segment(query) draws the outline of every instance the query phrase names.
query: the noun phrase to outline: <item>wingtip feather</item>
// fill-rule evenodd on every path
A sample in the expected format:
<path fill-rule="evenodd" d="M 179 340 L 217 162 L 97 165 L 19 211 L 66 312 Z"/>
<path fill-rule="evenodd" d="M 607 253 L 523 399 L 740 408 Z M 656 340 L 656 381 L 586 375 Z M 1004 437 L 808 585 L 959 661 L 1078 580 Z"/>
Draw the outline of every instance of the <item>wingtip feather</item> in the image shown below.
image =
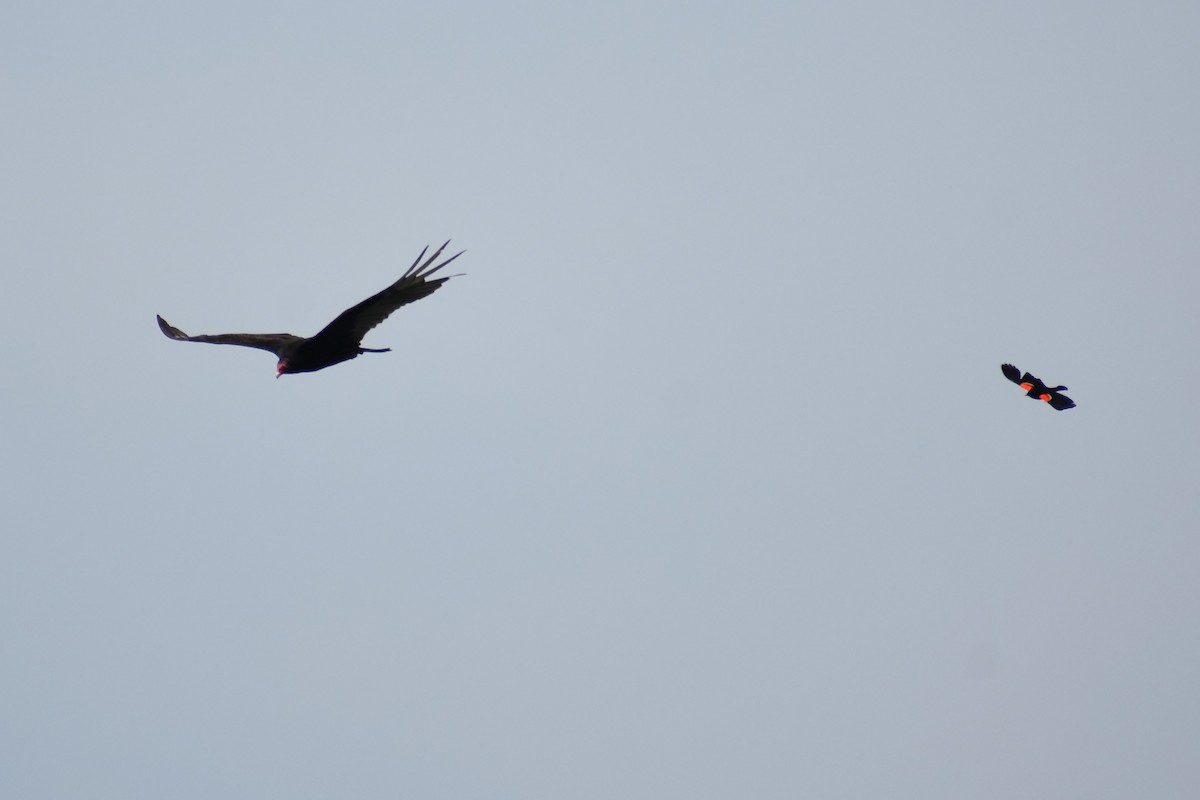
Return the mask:
<path fill-rule="evenodd" d="M 430 247 L 426 246 L 413 264 L 404 274 L 401 280 L 408 279 L 424 280 L 455 260 L 466 251 L 462 251 L 431 268 L 452 240 L 448 240 L 427 258 L 424 257 Z"/>
<path fill-rule="evenodd" d="M 188 338 L 186 334 L 171 325 L 160 315 L 156 315 L 157 322 L 161 332 L 169 338 L 176 340 L 185 340 Z"/>

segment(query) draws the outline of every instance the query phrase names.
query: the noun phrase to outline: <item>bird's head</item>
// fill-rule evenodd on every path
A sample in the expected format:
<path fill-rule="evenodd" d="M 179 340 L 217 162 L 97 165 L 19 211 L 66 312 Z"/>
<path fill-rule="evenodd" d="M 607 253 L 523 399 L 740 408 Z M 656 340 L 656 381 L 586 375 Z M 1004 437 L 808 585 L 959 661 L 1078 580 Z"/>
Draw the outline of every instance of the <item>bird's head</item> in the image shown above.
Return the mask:
<path fill-rule="evenodd" d="M 288 359 L 282 357 L 277 364 L 277 373 L 276 377 L 277 379 L 284 374 L 290 372 Z"/>

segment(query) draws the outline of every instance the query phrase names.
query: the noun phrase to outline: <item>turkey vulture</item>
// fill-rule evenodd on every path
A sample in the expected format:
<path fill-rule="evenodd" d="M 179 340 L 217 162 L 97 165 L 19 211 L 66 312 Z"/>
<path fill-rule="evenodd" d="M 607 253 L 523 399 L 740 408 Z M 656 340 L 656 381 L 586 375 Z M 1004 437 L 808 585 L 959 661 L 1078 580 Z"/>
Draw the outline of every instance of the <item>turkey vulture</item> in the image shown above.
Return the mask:
<path fill-rule="evenodd" d="M 447 245 L 449 240 L 422 264 L 427 246 L 409 268 L 394 284 L 343 312 L 314 336 L 305 338 L 286 333 L 274 334 L 228 334 L 189 336 L 165 321 L 161 316 L 157 317 L 159 327 L 168 338 L 183 341 L 238 345 L 270 351 L 278 357 L 277 376 L 287 373 L 313 372 L 357 357 L 361 353 L 389 352 L 391 348 L 373 349 L 361 347 L 361 341 L 365 334 L 402 306 L 430 295 L 453 275 L 430 280 L 430 276 L 456 259 L 461 252 L 432 267 Z"/>
<path fill-rule="evenodd" d="M 1026 391 L 1028 397 L 1046 402 L 1056 410 L 1065 410 L 1076 407 L 1074 401 L 1060 393 L 1069 387 L 1063 386 L 1049 387 L 1039 379 L 1027 372 L 1023 374 L 1014 366 L 1010 364 L 1002 364 L 1002 371 L 1005 377 L 1017 384 Z"/>

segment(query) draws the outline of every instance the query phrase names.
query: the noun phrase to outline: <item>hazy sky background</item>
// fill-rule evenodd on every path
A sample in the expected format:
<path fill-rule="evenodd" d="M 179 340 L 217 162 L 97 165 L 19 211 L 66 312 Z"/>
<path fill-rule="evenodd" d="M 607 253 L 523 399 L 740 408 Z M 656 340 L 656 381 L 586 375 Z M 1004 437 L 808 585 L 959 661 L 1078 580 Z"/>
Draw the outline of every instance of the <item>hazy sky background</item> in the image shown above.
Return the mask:
<path fill-rule="evenodd" d="M 1200 6 L 1190 2 L 636 3 L 6 3 L 0 14 L 0 229 L 4 444 L 0 522 L 0 796 L 14 798 L 853 798 L 1192 798 L 1200 781 L 1199 503 Z M 467 274 L 373 330 L 364 343 L 396 351 L 277 381 L 268 353 L 167 341 L 154 326 L 156 312 L 189 333 L 287 331 L 306 336 L 397 277 L 426 243 L 468 249 L 455 266 Z M 1068 387 L 1079 408 L 1060 413 L 1026 399 L 998 370 L 1003 360 Z"/>

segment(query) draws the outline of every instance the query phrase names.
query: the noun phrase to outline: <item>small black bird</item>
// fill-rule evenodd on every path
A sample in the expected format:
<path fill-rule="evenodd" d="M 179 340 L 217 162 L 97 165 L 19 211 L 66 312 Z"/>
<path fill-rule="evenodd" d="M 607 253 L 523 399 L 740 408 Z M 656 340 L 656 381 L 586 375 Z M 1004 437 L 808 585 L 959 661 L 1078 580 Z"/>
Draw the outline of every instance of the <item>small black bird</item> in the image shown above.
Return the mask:
<path fill-rule="evenodd" d="M 1063 410 L 1074 408 L 1076 404 L 1072 400 L 1061 393 L 1069 387 L 1063 386 L 1049 387 L 1039 379 L 1027 372 L 1023 374 L 1014 366 L 1010 364 L 1002 364 L 1002 371 L 1005 377 L 1017 384 L 1026 391 L 1028 397 L 1046 402 L 1056 410 Z"/>
<path fill-rule="evenodd" d="M 398 308 L 432 294 L 452 276 L 429 279 L 432 275 L 456 259 L 461 252 L 434 266 L 449 241 L 422 263 L 428 248 L 424 249 L 406 272 L 391 286 L 343 312 L 313 337 L 305 338 L 286 333 L 272 334 L 246 334 L 242 333 L 190 336 L 166 322 L 161 316 L 156 317 L 163 335 L 175 340 L 244 346 L 266 350 L 278 356 L 277 375 L 316 371 L 354 358 L 363 353 L 389 352 L 389 348 L 374 349 L 361 347 L 361 341 L 366 333 L 379 324 Z"/>

